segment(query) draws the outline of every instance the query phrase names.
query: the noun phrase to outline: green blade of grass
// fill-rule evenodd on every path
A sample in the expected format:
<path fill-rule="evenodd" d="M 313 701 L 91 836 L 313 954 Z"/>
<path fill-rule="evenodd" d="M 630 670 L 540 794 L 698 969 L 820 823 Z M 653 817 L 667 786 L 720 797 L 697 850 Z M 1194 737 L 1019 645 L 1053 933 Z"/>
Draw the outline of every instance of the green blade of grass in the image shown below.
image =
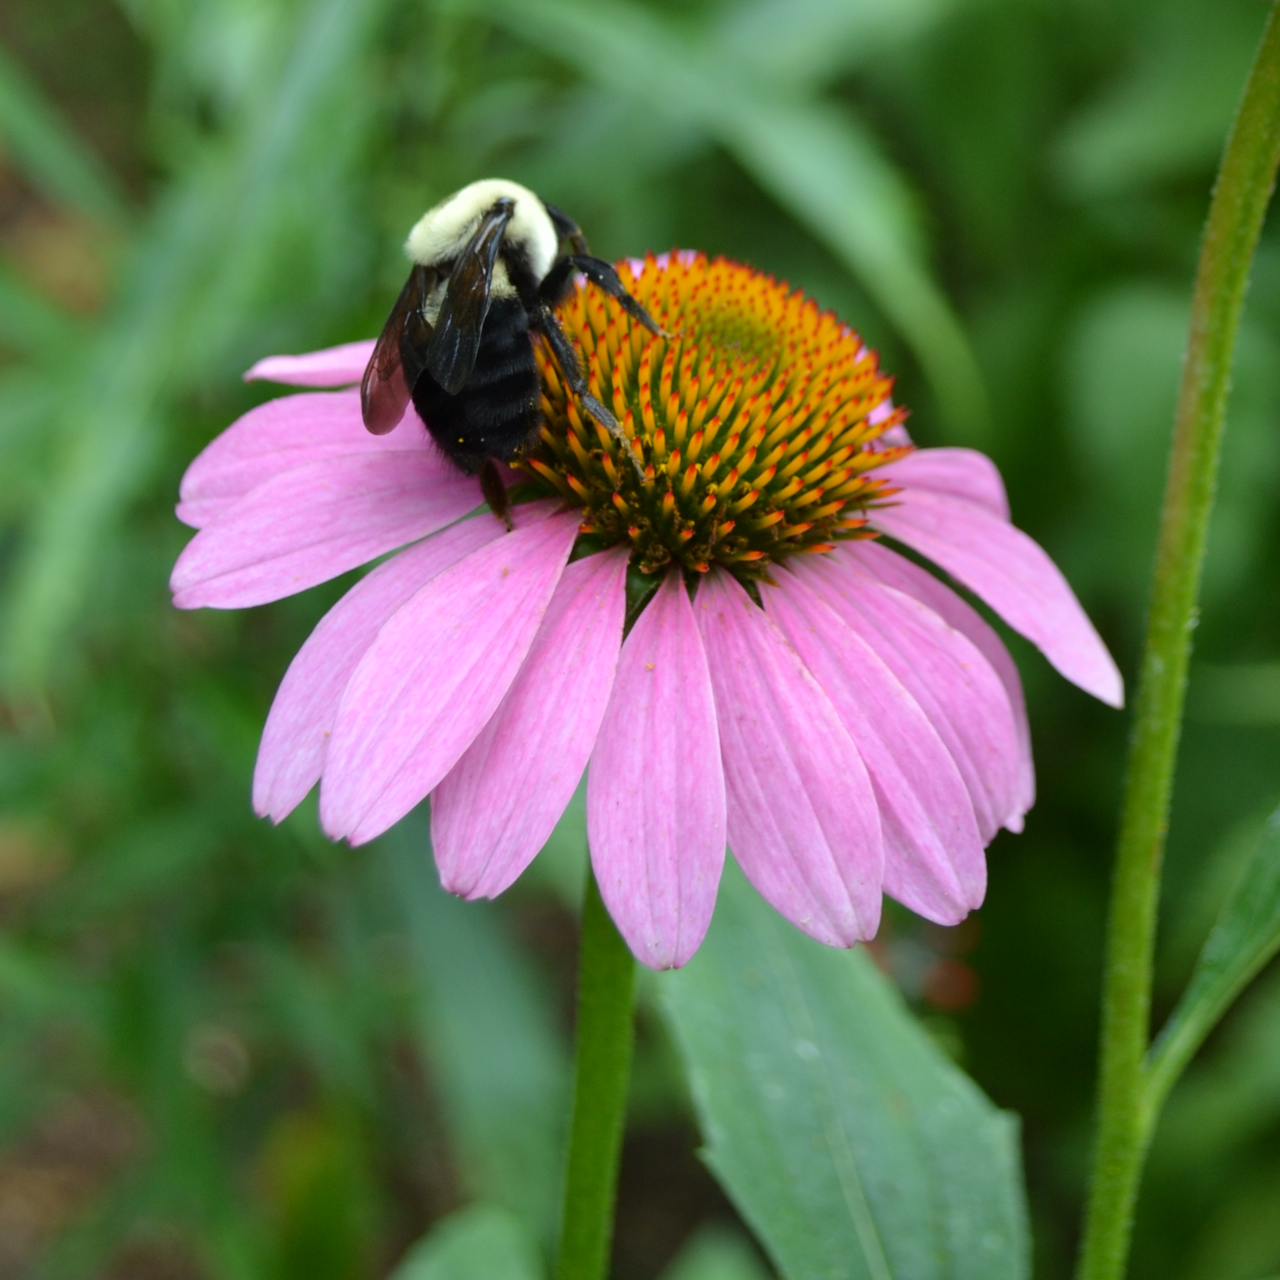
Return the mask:
<path fill-rule="evenodd" d="M 1187 987 L 1147 1058 L 1147 1105 L 1157 1111 L 1171 1088 L 1206 1037 L 1264 965 L 1280 950 L 1280 810 L 1270 818 L 1253 854 L 1240 875 L 1204 945 Z"/>
<path fill-rule="evenodd" d="M 126 201 L 106 167 L 73 130 L 11 55 L 0 47 L 0 136 L 18 168 L 53 202 L 100 220 L 116 222 L 126 218 Z"/>
<path fill-rule="evenodd" d="M 62 439 L 42 504 L 34 514 L 7 590 L 0 636 L 0 680 L 22 698 L 40 697 L 65 632 L 82 606 L 107 531 L 147 480 L 171 407 L 188 384 L 226 356 L 256 306 L 256 292 L 294 227 L 276 216 L 291 194 L 290 181 L 325 172 L 315 161 L 332 153 L 342 159 L 358 153 L 348 138 L 339 146 L 333 135 L 333 115 L 348 125 L 359 105 L 349 73 L 386 0 L 315 0 L 299 14 L 286 60 L 257 111 L 243 119 L 231 138 L 212 143 L 162 201 L 138 243 L 120 299 L 81 351 L 67 408 L 56 428 Z"/>
<path fill-rule="evenodd" d="M 983 445 L 987 434 L 987 409 L 980 371 L 960 325 L 926 265 L 913 199 L 905 182 L 856 118 L 833 104 L 760 86 L 718 54 L 713 40 L 697 46 L 632 5 L 551 0 L 532 8 L 509 0 L 475 0 L 496 21 L 573 64 L 585 76 L 637 100 L 645 108 L 690 119 L 729 151 L 766 191 L 833 252 L 864 285 L 914 351 L 934 388 L 949 433 L 956 442 Z"/>

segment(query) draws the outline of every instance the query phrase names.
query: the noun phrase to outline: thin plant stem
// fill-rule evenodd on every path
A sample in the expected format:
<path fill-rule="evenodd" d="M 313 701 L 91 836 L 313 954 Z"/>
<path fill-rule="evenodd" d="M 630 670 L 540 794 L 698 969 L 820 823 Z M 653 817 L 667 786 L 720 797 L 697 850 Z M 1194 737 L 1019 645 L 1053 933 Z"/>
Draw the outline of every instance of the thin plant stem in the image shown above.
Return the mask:
<path fill-rule="evenodd" d="M 1103 995 L 1098 1129 L 1079 1274 L 1080 1280 L 1117 1280 L 1124 1275 L 1140 1176 L 1157 1114 L 1144 1063 L 1148 1048 L 1154 941 L 1162 859 L 1204 550 L 1214 491 L 1232 360 L 1249 272 L 1280 159 L 1280 22 L 1273 6 L 1224 154 L 1202 243 L 1168 473 L 1128 763 L 1112 891 Z"/>
<path fill-rule="evenodd" d="M 611 1248 L 619 1161 L 623 1134 L 634 1037 L 635 962 L 604 906 L 593 874 L 589 868 L 583 910 L 578 986 L 576 1063 L 572 1122 L 565 1182 L 557 1280 L 604 1280 Z"/>

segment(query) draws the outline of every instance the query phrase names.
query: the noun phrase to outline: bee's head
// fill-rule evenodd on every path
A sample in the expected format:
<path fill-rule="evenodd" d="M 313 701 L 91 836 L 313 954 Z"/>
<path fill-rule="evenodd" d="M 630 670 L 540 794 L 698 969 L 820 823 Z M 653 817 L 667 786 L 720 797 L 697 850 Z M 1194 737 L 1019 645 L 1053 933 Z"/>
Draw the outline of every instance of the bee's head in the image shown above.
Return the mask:
<path fill-rule="evenodd" d="M 456 261 L 485 214 L 502 198 L 514 201 L 514 212 L 502 240 L 523 258 L 535 280 L 541 281 L 550 270 L 558 253 L 559 237 L 543 203 L 535 193 L 516 183 L 502 179 L 485 179 L 466 186 L 429 210 L 411 230 L 405 245 L 406 253 L 413 262 L 432 268 Z"/>

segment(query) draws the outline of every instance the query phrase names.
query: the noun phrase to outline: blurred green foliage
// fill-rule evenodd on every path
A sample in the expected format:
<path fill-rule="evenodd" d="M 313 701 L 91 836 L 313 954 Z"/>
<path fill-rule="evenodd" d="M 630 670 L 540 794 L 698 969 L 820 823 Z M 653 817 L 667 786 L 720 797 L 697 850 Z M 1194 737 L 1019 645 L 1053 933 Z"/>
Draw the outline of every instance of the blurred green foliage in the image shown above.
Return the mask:
<path fill-rule="evenodd" d="M 748 259 L 814 292 L 882 349 L 921 442 L 988 446 L 1007 476 L 1015 515 L 1062 563 L 1127 670 L 1133 667 L 1196 246 L 1217 156 L 1265 11 L 1255 0 L 451 0 L 11 0 L 0 18 L 0 901 L 0 1276 L 346 1280 L 387 1274 L 427 1225 L 476 1198 L 516 1216 L 543 1247 L 551 1236 L 565 1090 L 581 812 L 572 811 L 547 854 L 502 903 L 461 906 L 436 890 L 420 821 L 359 852 L 328 845 L 307 812 L 274 829 L 253 819 L 247 794 L 257 736 L 286 662 L 343 582 L 247 614 L 177 614 L 165 581 L 186 534 L 171 514 L 182 467 L 209 438 L 262 395 L 237 379 L 255 357 L 372 335 L 403 278 L 398 242 L 422 209 L 469 179 L 502 172 L 570 209 L 607 256 L 684 244 Z M 974 923 L 943 932 L 893 912 L 879 951 L 908 997 L 998 1104 L 1022 1114 L 1038 1276 L 1068 1275 L 1087 1147 L 1100 934 L 1125 727 L 1015 643 L 1028 687 L 1041 790 L 1025 834 L 992 847 L 990 898 Z M 1160 1014 L 1168 1011 L 1280 787 L 1280 228 L 1266 231 L 1242 336 L 1173 821 Z M 1280 1269 L 1280 988 L 1269 970 L 1173 1093 L 1140 1209 L 1134 1276 L 1178 1280 L 1254 1280 Z M 727 1204 L 695 1161 L 692 1116 L 668 1038 L 650 1002 L 643 1014 L 617 1246 L 617 1277 L 750 1276 L 758 1269 Z"/>

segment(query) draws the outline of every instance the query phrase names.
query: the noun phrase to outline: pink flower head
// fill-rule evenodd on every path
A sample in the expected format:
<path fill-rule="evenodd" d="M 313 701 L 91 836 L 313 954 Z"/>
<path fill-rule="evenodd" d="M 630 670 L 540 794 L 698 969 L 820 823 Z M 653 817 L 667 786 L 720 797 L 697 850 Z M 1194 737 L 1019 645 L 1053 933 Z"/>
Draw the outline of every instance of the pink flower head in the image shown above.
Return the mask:
<path fill-rule="evenodd" d="M 441 458 L 413 410 L 386 436 L 364 431 L 357 389 L 306 391 L 266 403 L 238 420 L 197 457 L 183 479 L 178 516 L 198 529 L 171 578 L 178 607 L 240 607 L 274 601 L 396 550 L 329 610 L 288 668 L 266 722 L 253 785 L 256 811 L 279 822 L 320 782 L 320 821 L 333 838 L 374 839 L 430 794 L 434 851 L 444 887 L 469 899 L 502 893 L 542 847 L 586 771 L 591 858 L 604 900 L 636 956 L 652 968 L 683 965 L 699 946 L 712 914 L 726 843 L 763 896 L 813 938 L 842 947 L 876 933 L 883 891 L 936 923 L 957 923 L 985 896 L 985 846 L 1001 826 L 1018 831 L 1035 795 L 1029 735 L 1018 671 L 995 632 L 961 597 L 878 534 L 933 562 L 1031 640 L 1066 678 L 1113 706 L 1123 699 L 1118 671 L 1062 575 L 1039 546 L 1012 525 L 1001 478 L 988 458 L 964 448 L 912 449 L 874 356 L 847 327 L 786 286 L 738 264 L 683 253 L 618 265 L 625 284 L 672 337 L 651 335 L 598 290 L 578 289 L 560 315 L 586 363 L 592 391 L 621 421 L 635 459 L 579 409 L 541 353 L 545 428 L 512 474 L 512 530 L 482 507 L 478 484 Z M 261 361 L 248 375 L 310 387 L 349 388 L 359 381 L 374 344 Z"/>

